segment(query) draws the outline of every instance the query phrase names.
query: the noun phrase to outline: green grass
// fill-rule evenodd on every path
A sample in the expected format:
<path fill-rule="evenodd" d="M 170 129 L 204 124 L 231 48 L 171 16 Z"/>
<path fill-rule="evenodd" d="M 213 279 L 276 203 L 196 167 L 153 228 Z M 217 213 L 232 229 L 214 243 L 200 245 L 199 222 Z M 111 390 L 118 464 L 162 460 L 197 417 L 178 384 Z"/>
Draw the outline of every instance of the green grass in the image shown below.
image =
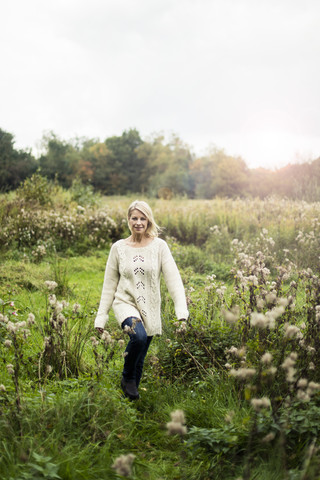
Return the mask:
<path fill-rule="evenodd" d="M 39 383 L 36 375 L 21 374 L 21 411 L 17 412 L 13 383 L 4 366 L 10 359 L 2 346 L 2 367 L 0 371 L 0 382 L 6 386 L 8 392 L 0 395 L 0 469 L 3 480 L 53 479 L 55 474 L 64 480 L 121 479 L 111 467 L 118 455 L 131 453 L 135 455 L 131 478 L 135 480 L 186 479 L 190 480 L 233 479 L 243 477 L 249 454 L 253 454 L 249 479 L 276 480 L 284 478 L 316 480 L 317 456 L 312 457 L 308 477 L 301 477 L 305 453 L 310 437 L 295 432 L 288 436 L 290 465 L 283 465 L 284 459 L 278 442 L 265 446 L 260 439 L 271 427 L 262 414 L 259 421 L 254 445 L 249 448 L 249 439 L 252 426 L 252 410 L 248 401 L 244 400 L 244 388 L 227 375 L 225 369 L 209 362 L 202 353 L 196 353 L 202 337 L 194 337 L 191 350 L 204 365 L 199 371 L 194 367 L 192 375 L 186 375 L 186 363 L 178 364 L 167 343 L 168 337 L 182 348 L 189 341 L 176 335 L 172 321 L 172 303 L 164 297 L 163 313 L 165 325 L 164 335 L 153 340 L 147 359 L 138 402 L 131 402 L 123 398 L 119 385 L 123 359 L 119 350 L 104 369 L 102 377 L 98 379 L 91 342 L 87 341 L 83 357 L 84 371 L 77 377 L 70 375 L 65 379 L 50 376 Z M 37 264 L 22 258 L 4 258 L 0 265 L 1 291 L 0 297 L 13 300 L 22 318 L 30 312 L 35 313 L 37 323 L 42 324 L 46 309 L 45 280 L 56 280 L 61 289 L 59 298 L 74 303 L 80 303 L 87 314 L 81 318 L 84 324 L 92 326 L 100 297 L 107 254 L 107 249 L 88 256 L 50 257 Z M 205 289 L 208 273 L 216 273 L 215 267 L 220 266 L 217 282 L 227 281 L 226 302 L 230 304 L 234 296 L 234 288 L 228 265 L 217 264 L 214 256 L 194 247 L 176 244 L 172 249 L 182 274 L 187 290 L 193 289 L 191 310 L 195 324 L 208 330 L 208 336 L 218 355 L 227 344 L 237 338 L 222 329 L 221 309 L 223 304 L 217 296 L 210 297 Z M 177 409 L 184 410 L 189 433 L 183 438 L 168 435 L 166 425 L 170 420 L 170 413 Z M 36 328 L 25 344 L 24 362 L 30 356 L 35 360 L 43 348 L 43 337 Z M 297 298 L 297 308 L 302 313 L 306 300 L 303 288 Z M 115 332 L 119 330 L 112 314 L 108 329 Z M 174 371 L 169 375 L 160 370 L 167 362 Z M 218 318 L 214 337 L 209 327 L 214 318 Z M 299 445 L 295 452 L 292 445 L 296 441 Z M 208 309 L 208 302 L 214 302 L 214 307 Z M 226 421 L 227 415 L 232 417 L 231 424 Z M 157 355 L 159 362 L 150 361 Z"/>

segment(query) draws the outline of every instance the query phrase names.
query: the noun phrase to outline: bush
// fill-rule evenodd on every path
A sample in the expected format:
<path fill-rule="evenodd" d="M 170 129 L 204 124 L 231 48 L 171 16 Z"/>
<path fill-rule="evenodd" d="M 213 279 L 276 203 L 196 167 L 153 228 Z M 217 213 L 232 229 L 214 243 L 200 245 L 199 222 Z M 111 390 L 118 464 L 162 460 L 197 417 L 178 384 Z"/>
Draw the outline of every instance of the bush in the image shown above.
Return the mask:
<path fill-rule="evenodd" d="M 24 181 L 22 185 L 20 185 L 16 192 L 18 198 L 25 203 L 30 204 L 38 204 L 41 206 L 45 206 L 52 205 L 53 201 L 52 200 L 53 192 L 55 188 L 55 185 L 40 174 L 40 170 L 39 170 Z"/>

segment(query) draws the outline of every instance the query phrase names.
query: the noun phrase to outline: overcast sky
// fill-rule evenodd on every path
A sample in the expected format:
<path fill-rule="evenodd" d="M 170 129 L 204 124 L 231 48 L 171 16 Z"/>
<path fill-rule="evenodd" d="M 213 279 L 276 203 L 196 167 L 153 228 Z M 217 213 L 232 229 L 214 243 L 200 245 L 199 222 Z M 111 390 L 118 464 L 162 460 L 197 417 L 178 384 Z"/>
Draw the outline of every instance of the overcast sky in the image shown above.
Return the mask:
<path fill-rule="evenodd" d="M 320 156 L 320 0 L 2 0 L 0 4 L 0 128 L 14 134 L 17 148 L 32 148 L 34 154 L 44 132 L 53 131 L 63 139 L 68 140 L 76 136 L 104 139 L 112 135 L 118 135 L 130 128 L 136 128 L 145 139 L 156 132 L 175 133 L 200 156 L 212 145 L 224 149 L 228 154 L 241 156 L 249 167 L 277 168 L 290 162 L 311 160 Z"/>

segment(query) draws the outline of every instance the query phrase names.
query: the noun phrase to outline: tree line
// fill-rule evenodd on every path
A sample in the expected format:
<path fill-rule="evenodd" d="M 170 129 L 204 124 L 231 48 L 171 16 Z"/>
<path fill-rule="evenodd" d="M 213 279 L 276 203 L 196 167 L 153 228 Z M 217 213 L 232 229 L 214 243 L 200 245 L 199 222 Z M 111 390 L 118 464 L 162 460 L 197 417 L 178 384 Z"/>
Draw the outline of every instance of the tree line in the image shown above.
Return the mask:
<path fill-rule="evenodd" d="M 60 138 L 53 133 L 46 134 L 42 140 L 42 154 L 36 159 L 31 152 L 16 149 L 14 145 L 14 136 L 10 133 L 0 129 L 0 191 L 4 192 L 16 189 L 20 183 L 40 169 L 41 174 L 50 180 L 58 181 L 64 188 L 69 188 L 75 180 L 91 185 L 95 190 L 107 195 L 124 195 L 133 193 L 166 198 L 173 196 L 186 196 L 190 198 L 210 199 L 217 196 L 230 197 L 240 197 L 249 196 L 263 198 L 272 194 L 310 201 L 320 201 L 320 157 L 312 162 L 288 165 L 275 171 L 262 168 L 249 169 L 242 157 L 230 156 L 223 149 L 213 148 L 200 158 L 193 154 L 191 148 L 177 136 L 173 135 L 167 141 L 163 135 L 156 135 L 148 140 L 142 140 L 137 129 L 130 129 L 117 136 L 113 136 L 101 141 L 96 139 L 78 138 L 67 141 Z"/>

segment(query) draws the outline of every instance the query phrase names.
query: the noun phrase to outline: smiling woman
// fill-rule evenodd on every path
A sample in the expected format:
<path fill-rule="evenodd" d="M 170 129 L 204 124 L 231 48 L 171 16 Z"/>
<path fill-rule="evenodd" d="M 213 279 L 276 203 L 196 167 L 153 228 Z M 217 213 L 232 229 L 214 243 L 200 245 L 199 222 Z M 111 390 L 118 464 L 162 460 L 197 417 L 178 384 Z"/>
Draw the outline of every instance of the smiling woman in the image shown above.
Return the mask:
<path fill-rule="evenodd" d="M 142 201 L 135 201 L 130 205 L 127 216 L 128 224 L 131 234 L 128 238 L 117 241 L 111 248 L 106 267 L 105 275 L 100 304 L 95 323 L 96 328 L 101 335 L 108 318 L 108 312 L 112 307 L 119 325 L 130 337 L 125 354 L 124 366 L 122 374 L 121 387 L 124 393 L 129 399 L 134 400 L 139 398 L 138 388 L 142 374 L 144 362 L 149 346 L 154 335 L 161 334 L 162 330 L 161 319 L 160 275 L 162 273 L 169 292 L 174 302 L 176 315 L 179 320 L 186 320 L 189 316 L 183 284 L 177 267 L 166 242 L 158 237 L 160 229 L 154 219 L 152 211 L 148 204 Z"/>

